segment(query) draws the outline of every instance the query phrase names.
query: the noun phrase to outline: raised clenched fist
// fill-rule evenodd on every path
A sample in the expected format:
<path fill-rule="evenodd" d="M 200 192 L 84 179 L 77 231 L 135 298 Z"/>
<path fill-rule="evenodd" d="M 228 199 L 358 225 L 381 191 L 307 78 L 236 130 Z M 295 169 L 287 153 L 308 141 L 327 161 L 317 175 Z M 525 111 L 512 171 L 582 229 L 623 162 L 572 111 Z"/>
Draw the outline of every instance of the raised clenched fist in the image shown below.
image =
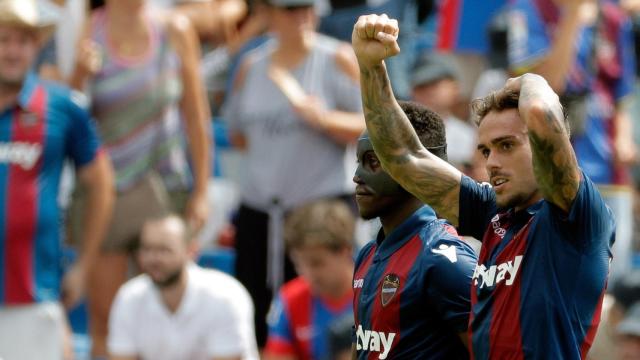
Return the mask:
<path fill-rule="evenodd" d="M 399 29 L 397 20 L 388 18 L 386 14 L 381 15 L 364 15 L 360 17 L 354 26 L 352 37 L 352 45 L 359 63 L 361 67 L 368 67 L 377 65 L 387 58 L 396 55 L 401 51 L 397 42 Z"/>

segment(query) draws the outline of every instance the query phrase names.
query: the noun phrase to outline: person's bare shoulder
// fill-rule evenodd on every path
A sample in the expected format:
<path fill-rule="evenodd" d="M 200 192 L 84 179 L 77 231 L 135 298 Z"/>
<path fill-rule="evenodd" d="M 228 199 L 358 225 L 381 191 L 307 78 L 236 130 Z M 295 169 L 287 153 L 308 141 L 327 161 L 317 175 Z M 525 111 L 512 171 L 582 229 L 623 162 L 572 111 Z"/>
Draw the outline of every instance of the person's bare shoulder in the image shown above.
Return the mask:
<path fill-rule="evenodd" d="M 198 40 L 197 34 L 194 27 L 188 17 L 180 13 L 159 9 L 153 9 L 150 14 L 151 17 L 160 24 L 160 25 L 166 32 L 172 45 L 181 56 L 185 51 L 189 51 Z"/>

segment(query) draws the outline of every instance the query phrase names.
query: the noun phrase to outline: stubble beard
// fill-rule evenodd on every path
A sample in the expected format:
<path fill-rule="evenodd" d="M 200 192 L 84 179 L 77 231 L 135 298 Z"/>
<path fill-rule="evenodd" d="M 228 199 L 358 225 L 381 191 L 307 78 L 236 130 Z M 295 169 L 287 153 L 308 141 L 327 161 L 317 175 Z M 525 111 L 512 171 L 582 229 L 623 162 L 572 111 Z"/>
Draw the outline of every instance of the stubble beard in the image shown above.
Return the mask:
<path fill-rule="evenodd" d="M 184 271 L 184 266 L 180 266 L 180 267 L 172 272 L 167 276 L 163 279 L 157 280 L 153 279 L 153 283 L 160 289 L 165 289 L 173 286 L 179 282 Z"/>

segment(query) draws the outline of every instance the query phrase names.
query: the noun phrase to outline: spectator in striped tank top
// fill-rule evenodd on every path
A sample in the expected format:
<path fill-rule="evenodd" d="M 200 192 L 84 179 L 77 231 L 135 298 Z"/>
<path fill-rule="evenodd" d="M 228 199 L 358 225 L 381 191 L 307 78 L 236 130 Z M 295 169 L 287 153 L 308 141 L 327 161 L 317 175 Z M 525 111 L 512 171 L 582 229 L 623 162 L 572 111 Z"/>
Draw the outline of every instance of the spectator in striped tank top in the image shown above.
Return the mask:
<path fill-rule="evenodd" d="M 200 49 L 196 33 L 186 18 L 152 8 L 143 0 L 114 1 L 106 0 L 105 6 L 93 12 L 81 38 L 75 69 L 71 82 L 75 88 L 86 89 L 90 96 L 92 113 L 97 120 L 99 131 L 115 167 L 117 196 L 113 220 L 96 268 L 100 270 L 91 274 L 88 294 L 93 356 L 102 356 L 106 354 L 105 343 L 109 310 L 114 294 L 127 278 L 128 257 L 137 246 L 139 232 L 145 219 L 172 211 L 183 214 L 192 231 L 200 229 L 207 215 L 206 188 L 209 172 L 208 106 L 202 84 L 198 76 Z M 71 219 L 82 210 L 82 189 L 76 192 Z"/>

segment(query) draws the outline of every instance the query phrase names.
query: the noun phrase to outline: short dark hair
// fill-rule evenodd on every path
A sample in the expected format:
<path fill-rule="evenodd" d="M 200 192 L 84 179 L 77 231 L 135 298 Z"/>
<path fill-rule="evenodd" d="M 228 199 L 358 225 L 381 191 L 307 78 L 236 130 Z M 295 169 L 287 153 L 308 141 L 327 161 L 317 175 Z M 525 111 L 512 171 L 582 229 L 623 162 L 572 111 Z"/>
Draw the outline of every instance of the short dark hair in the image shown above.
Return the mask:
<path fill-rule="evenodd" d="M 518 109 L 519 97 L 519 93 L 511 93 L 504 96 L 498 96 L 498 92 L 495 91 L 484 97 L 475 99 L 471 102 L 471 111 L 476 115 L 475 122 L 478 127 L 487 114 L 492 111 L 500 112 L 505 110 L 514 109 Z"/>
<path fill-rule="evenodd" d="M 424 106 L 415 102 L 409 101 L 398 101 L 398 103 L 408 118 L 423 146 L 429 150 L 433 154 L 446 161 L 447 161 L 447 153 L 446 132 L 444 123 L 442 119 L 438 114 Z"/>
<path fill-rule="evenodd" d="M 354 235 L 356 218 L 344 201 L 335 199 L 322 199 L 304 205 L 292 211 L 285 220 L 284 231 L 284 236 L 286 247 L 290 250 L 310 246 L 318 246 L 326 248 L 333 251 L 338 251 L 345 248 L 352 248 Z"/>
<path fill-rule="evenodd" d="M 515 92 L 512 92 L 505 95 L 501 94 L 497 91 L 495 91 L 484 97 L 475 99 L 471 102 L 471 109 L 475 116 L 475 122 L 478 127 L 486 115 L 492 111 L 500 112 L 505 110 L 514 109 L 518 109 L 519 99 L 519 93 Z M 567 134 L 570 135 L 570 124 L 568 120 L 566 109 L 562 107 L 564 124 Z"/>

